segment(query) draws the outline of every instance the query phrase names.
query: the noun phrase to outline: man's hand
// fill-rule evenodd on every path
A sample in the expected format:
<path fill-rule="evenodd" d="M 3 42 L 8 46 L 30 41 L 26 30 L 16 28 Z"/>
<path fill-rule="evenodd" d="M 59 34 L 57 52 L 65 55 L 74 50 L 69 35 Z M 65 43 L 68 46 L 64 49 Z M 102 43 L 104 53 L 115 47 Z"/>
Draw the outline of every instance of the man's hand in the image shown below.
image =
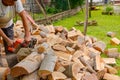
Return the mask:
<path fill-rule="evenodd" d="M 31 36 L 30 33 L 28 34 L 26 34 L 24 38 L 25 42 L 29 42 L 31 40 Z"/>
<path fill-rule="evenodd" d="M 14 41 L 10 39 L 6 40 L 8 46 L 13 46 Z"/>

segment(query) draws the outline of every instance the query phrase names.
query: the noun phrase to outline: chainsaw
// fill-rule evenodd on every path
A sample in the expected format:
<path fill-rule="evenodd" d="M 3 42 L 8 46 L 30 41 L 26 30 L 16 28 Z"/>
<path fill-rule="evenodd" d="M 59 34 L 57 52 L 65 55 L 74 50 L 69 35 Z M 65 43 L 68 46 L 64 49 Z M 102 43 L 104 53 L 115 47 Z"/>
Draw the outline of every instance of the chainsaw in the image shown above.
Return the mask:
<path fill-rule="evenodd" d="M 22 39 L 18 39 L 14 42 L 12 46 L 8 46 L 8 48 L 7 48 L 9 52 L 16 53 L 20 50 L 19 49 L 24 47 L 25 48 L 34 48 L 35 44 L 36 44 L 37 40 L 36 38 L 30 38 L 32 39 L 28 42 L 27 42 Z"/>

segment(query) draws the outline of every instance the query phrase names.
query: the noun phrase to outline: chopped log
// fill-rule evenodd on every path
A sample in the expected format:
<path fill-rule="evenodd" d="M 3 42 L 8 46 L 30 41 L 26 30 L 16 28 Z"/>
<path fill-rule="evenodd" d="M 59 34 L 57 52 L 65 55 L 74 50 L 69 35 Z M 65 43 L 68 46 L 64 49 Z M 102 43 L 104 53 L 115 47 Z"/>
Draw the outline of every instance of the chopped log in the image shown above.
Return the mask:
<path fill-rule="evenodd" d="M 13 77 L 17 77 L 25 74 L 29 74 L 33 72 L 37 69 L 39 68 L 41 62 L 44 57 L 44 56 L 42 53 L 41 55 L 36 52 L 33 52 L 24 59 L 16 65 L 11 69 L 11 74 Z"/>
<path fill-rule="evenodd" d="M 40 78 L 37 72 L 38 71 L 34 71 L 33 73 L 23 76 L 21 80 L 40 80 Z"/>
<path fill-rule="evenodd" d="M 90 36 L 90 37 L 92 41 L 92 43 L 95 43 L 97 40 L 97 38 L 92 36 Z"/>
<path fill-rule="evenodd" d="M 47 33 L 46 33 L 42 31 L 40 31 L 40 35 L 42 38 L 46 38 L 47 37 Z"/>
<path fill-rule="evenodd" d="M 118 48 L 110 48 L 106 50 L 105 51 L 106 54 L 111 53 L 117 53 L 118 52 Z"/>
<path fill-rule="evenodd" d="M 95 61 L 94 68 L 95 70 L 99 70 L 99 71 L 104 69 L 105 68 L 101 66 L 101 59 L 100 55 L 98 55 L 95 57 Z"/>
<path fill-rule="evenodd" d="M 82 65 L 80 66 L 84 68 L 85 67 L 78 58 L 73 58 L 72 60 L 77 63 L 79 63 L 79 65 Z"/>
<path fill-rule="evenodd" d="M 64 74 L 60 72 L 55 71 L 53 72 L 52 73 L 49 77 L 48 75 L 48 80 L 65 80 L 67 78 Z"/>
<path fill-rule="evenodd" d="M 120 77 L 116 75 L 107 73 L 106 72 L 103 78 L 103 79 L 108 80 L 120 80 Z"/>
<path fill-rule="evenodd" d="M 53 25 L 47 25 L 46 27 L 50 34 L 51 33 L 55 33 L 55 29 L 54 29 Z"/>
<path fill-rule="evenodd" d="M 32 35 L 40 35 L 40 30 L 36 30 L 32 32 Z"/>
<path fill-rule="evenodd" d="M 90 37 L 89 36 L 85 36 L 85 40 L 86 46 L 91 46 L 92 45 L 92 41 Z"/>
<path fill-rule="evenodd" d="M 100 55 L 101 53 L 101 52 L 97 50 L 92 47 L 88 48 L 89 52 L 89 53 L 91 53 L 89 56 L 91 56 L 92 53 L 95 55 L 95 56 L 92 56 L 95 57 L 97 55 Z"/>
<path fill-rule="evenodd" d="M 89 72 L 86 72 L 84 78 L 83 76 L 83 80 L 98 80 L 96 75 L 92 73 L 93 74 L 87 73 Z"/>
<path fill-rule="evenodd" d="M 116 64 L 116 62 L 115 58 L 102 58 L 102 59 L 105 63 L 106 64 Z"/>
<path fill-rule="evenodd" d="M 112 45 L 119 45 L 120 44 L 120 40 L 117 38 L 115 37 L 111 39 L 110 42 Z"/>
<path fill-rule="evenodd" d="M 118 73 L 117 69 L 113 68 L 112 66 L 106 65 L 105 66 L 110 74 L 117 74 Z"/>
<path fill-rule="evenodd" d="M 0 80 L 6 80 L 7 79 L 7 75 L 10 73 L 10 69 L 6 67 L 0 67 Z"/>
<path fill-rule="evenodd" d="M 109 31 L 108 33 L 107 31 L 107 36 L 110 37 L 115 37 L 116 35 L 116 33 L 114 32 Z"/>
<path fill-rule="evenodd" d="M 31 49 L 29 48 L 22 48 L 17 52 L 17 57 L 19 62 L 20 61 L 24 59 L 26 57 L 31 53 Z"/>
<path fill-rule="evenodd" d="M 61 26 L 56 26 L 55 29 L 56 32 L 62 32 L 63 31 L 63 27 Z"/>
<path fill-rule="evenodd" d="M 38 39 L 38 44 L 42 44 L 43 42 L 47 42 L 47 38 L 40 38 L 42 39 Z"/>
<path fill-rule="evenodd" d="M 67 46 L 66 49 L 70 52 L 68 53 L 73 54 L 75 51 L 76 50 L 72 48 Z"/>
<path fill-rule="evenodd" d="M 54 44 L 61 43 L 63 40 L 57 36 L 53 34 L 49 34 L 47 37 L 47 43 L 51 45 L 49 46 L 53 46 Z"/>
<path fill-rule="evenodd" d="M 79 45 L 85 44 L 85 40 L 84 37 L 80 36 L 78 36 L 77 41 Z"/>
<path fill-rule="evenodd" d="M 108 57 L 113 58 L 119 58 L 120 57 L 120 53 L 118 53 L 118 48 L 111 48 L 105 51 L 105 53 L 106 53 Z"/>
<path fill-rule="evenodd" d="M 74 63 L 75 62 L 69 61 L 62 61 L 59 63 L 61 63 L 63 67 L 68 66 Z"/>
<path fill-rule="evenodd" d="M 67 52 L 67 51 L 65 47 L 65 46 L 59 44 L 55 44 L 55 46 L 54 44 L 52 48 L 55 50 L 60 51 Z"/>
<path fill-rule="evenodd" d="M 82 72 L 83 72 L 82 69 L 83 69 L 83 67 L 81 67 L 81 65 L 79 63 L 73 63 L 73 64 L 69 65 L 68 66 L 65 66 L 66 70 L 64 72 L 65 75 L 67 75 L 68 78 L 74 78 L 75 80 L 81 80 L 82 79 L 82 77 L 84 74 Z M 81 73 L 80 73 L 81 72 Z"/>
<path fill-rule="evenodd" d="M 97 72 L 97 75 L 96 73 L 98 80 L 104 79 L 103 78 L 105 73 L 107 73 L 107 70 L 105 69 L 102 70 Z"/>
<path fill-rule="evenodd" d="M 78 35 L 76 31 L 74 30 L 70 31 L 69 30 L 67 37 L 75 41 L 76 40 L 77 40 Z"/>
<path fill-rule="evenodd" d="M 45 55 L 45 57 L 42 62 L 38 72 L 39 76 L 43 78 L 47 76 L 52 73 L 55 67 L 55 65 L 57 58 L 54 54 L 53 52 L 53 54 L 49 54 Z"/>
<path fill-rule="evenodd" d="M 72 58 L 77 58 L 81 56 L 81 54 L 82 56 L 84 52 L 80 50 L 77 50 L 72 56 Z"/>
<path fill-rule="evenodd" d="M 68 61 L 71 61 L 72 57 L 72 55 L 68 53 L 60 51 L 55 51 L 55 55 L 56 55 L 61 58 Z"/>
<path fill-rule="evenodd" d="M 94 71 L 93 69 L 90 65 L 84 58 L 82 55 L 81 57 L 79 57 L 80 60 L 83 64 L 84 65 L 87 67 L 88 71 L 92 73 L 96 73 L 95 69 Z"/>
<path fill-rule="evenodd" d="M 60 62 L 56 62 L 55 66 L 54 71 L 63 72 L 65 71 L 65 69 Z"/>
<path fill-rule="evenodd" d="M 101 52 L 105 52 L 104 51 L 106 47 L 106 44 L 102 41 L 98 41 L 94 43 L 93 42 L 93 47 L 97 50 Z"/>

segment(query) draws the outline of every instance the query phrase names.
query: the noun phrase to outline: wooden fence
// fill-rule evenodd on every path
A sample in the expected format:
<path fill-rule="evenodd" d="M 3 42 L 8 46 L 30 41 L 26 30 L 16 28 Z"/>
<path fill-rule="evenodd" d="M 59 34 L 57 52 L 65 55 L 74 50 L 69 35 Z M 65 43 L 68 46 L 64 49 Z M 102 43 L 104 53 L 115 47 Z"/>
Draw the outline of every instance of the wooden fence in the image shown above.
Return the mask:
<path fill-rule="evenodd" d="M 77 7 L 77 8 L 69 10 L 59 13 L 53 15 L 48 17 L 45 19 L 45 18 L 38 20 L 36 20 L 36 23 L 41 24 L 45 24 L 43 25 L 48 24 L 49 24 L 53 22 L 64 18 L 70 16 L 74 15 L 80 11 L 80 7 Z"/>

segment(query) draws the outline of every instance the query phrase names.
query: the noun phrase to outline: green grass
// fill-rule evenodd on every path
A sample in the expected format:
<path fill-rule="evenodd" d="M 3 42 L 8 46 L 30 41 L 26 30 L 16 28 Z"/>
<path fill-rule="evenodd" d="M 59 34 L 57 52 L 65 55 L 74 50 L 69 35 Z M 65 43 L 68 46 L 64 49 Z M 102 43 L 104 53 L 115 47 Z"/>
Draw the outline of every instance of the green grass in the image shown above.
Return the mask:
<path fill-rule="evenodd" d="M 111 38 L 106 36 L 106 34 L 109 30 L 110 31 L 116 32 L 116 36 L 119 40 L 120 38 L 120 16 L 114 15 L 103 15 L 101 14 L 102 10 L 102 6 L 101 8 L 100 6 L 101 10 L 93 11 L 92 11 L 91 15 L 92 13 L 92 17 L 88 19 L 90 20 L 88 21 L 92 20 L 96 20 L 98 24 L 98 26 L 88 26 L 87 29 L 87 35 L 96 37 L 98 40 L 101 40 L 105 42 L 107 46 L 107 48 L 113 48 L 115 47 L 119 49 L 120 52 L 120 45 L 114 46 L 110 44 L 110 40 Z M 73 27 L 74 27 L 82 32 L 84 31 L 84 26 L 74 26 L 76 23 L 76 21 L 84 21 L 85 14 L 83 14 L 85 13 L 80 11 L 79 13 L 73 16 L 65 18 L 54 23 L 52 24 L 56 26 L 57 25 L 62 25 L 62 26 L 67 28 L 70 29 Z M 120 59 L 116 59 L 117 64 L 115 65 L 120 66 Z M 100 56 L 105 57 L 105 55 L 103 54 Z M 119 70 L 118 75 L 120 75 L 120 71 Z"/>

